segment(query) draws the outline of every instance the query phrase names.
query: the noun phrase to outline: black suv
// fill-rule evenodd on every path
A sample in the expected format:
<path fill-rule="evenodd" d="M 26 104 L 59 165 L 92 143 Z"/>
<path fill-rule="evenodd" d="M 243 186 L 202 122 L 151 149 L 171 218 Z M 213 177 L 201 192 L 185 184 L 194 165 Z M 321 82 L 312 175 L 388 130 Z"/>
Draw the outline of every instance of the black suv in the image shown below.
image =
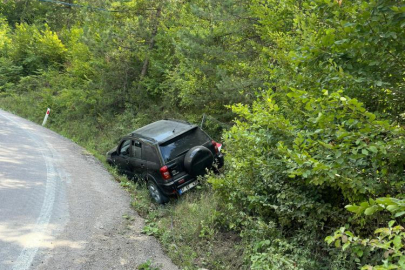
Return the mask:
<path fill-rule="evenodd" d="M 117 147 L 107 153 L 107 162 L 112 165 L 116 165 L 120 172 L 137 179 L 141 179 L 147 182 L 148 189 L 152 197 L 157 203 L 162 204 L 168 202 L 170 195 L 180 195 L 197 185 L 197 176 L 204 175 L 208 169 L 212 168 L 217 169 L 223 167 L 223 157 L 218 148 L 218 144 L 214 141 L 203 131 L 198 126 L 185 122 L 177 120 L 161 120 L 145 126 L 134 131 L 121 139 Z"/>

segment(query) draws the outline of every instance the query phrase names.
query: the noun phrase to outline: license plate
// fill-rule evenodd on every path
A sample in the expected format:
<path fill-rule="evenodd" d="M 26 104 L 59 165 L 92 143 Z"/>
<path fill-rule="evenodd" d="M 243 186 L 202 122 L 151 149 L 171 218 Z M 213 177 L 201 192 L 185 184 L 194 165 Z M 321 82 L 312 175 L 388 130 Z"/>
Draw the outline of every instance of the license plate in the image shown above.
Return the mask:
<path fill-rule="evenodd" d="M 179 192 L 180 195 L 184 193 L 194 187 L 198 184 L 198 181 L 195 181 L 191 183 L 180 189 Z"/>

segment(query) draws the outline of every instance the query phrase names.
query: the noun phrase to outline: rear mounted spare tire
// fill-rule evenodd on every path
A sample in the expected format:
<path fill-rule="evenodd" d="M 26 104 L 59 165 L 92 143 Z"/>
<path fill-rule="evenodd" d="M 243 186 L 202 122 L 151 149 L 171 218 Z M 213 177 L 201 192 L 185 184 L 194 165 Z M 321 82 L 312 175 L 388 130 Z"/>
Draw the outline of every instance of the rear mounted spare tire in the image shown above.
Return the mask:
<path fill-rule="evenodd" d="M 212 166 L 214 159 L 212 152 L 207 148 L 203 146 L 196 146 L 192 148 L 186 153 L 184 160 L 184 167 L 187 172 L 191 175 L 193 176 L 197 176 L 204 175 L 206 171 L 206 168 L 210 168 Z"/>

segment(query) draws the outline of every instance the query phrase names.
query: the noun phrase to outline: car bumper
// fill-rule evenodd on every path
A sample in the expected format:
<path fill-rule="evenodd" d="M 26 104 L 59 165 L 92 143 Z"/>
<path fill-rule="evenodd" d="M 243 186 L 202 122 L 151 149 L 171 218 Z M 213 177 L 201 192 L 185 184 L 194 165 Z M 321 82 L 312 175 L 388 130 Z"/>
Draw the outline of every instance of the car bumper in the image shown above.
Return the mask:
<path fill-rule="evenodd" d="M 162 192 L 166 195 L 171 195 L 178 194 L 180 195 L 188 190 L 186 187 L 189 187 L 190 185 L 194 187 L 194 182 L 198 182 L 197 178 L 190 175 L 186 173 L 182 173 L 184 174 L 177 175 L 174 177 L 169 181 L 162 184 L 164 185 L 160 185 Z M 220 154 L 216 155 L 214 159 L 214 163 L 212 168 L 216 173 L 218 172 L 222 172 L 224 167 L 224 158 L 223 154 L 219 153 Z M 184 189 L 187 189 L 183 192 Z"/>
<path fill-rule="evenodd" d="M 197 181 L 197 178 L 191 176 L 187 174 L 183 174 L 183 175 L 177 177 L 169 182 L 165 183 L 161 186 L 163 192 L 167 195 L 181 194 L 182 192 L 179 193 L 180 190 L 189 185 L 192 183 Z"/>

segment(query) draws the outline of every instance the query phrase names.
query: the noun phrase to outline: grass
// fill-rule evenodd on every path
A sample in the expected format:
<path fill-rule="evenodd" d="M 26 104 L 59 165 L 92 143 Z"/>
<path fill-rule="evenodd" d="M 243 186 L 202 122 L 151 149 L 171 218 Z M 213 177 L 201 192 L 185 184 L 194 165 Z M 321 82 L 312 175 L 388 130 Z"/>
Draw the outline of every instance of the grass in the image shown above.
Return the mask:
<path fill-rule="evenodd" d="M 239 236 L 220 229 L 221 227 L 218 221 L 219 214 L 217 210 L 217 199 L 214 193 L 210 189 L 209 184 L 203 184 L 203 186 L 189 192 L 177 199 L 171 200 L 169 204 L 162 206 L 154 206 L 147 208 L 146 203 L 150 204 L 150 200 L 145 198 L 147 194 L 138 194 L 137 200 L 133 202 L 134 208 L 140 213 L 146 214 L 146 225 L 144 229 L 144 233 L 156 236 L 162 244 L 166 252 L 170 256 L 174 263 L 180 266 L 184 269 L 198 269 L 202 268 L 215 269 L 238 269 L 242 268 L 243 262 L 241 243 Z"/>
<path fill-rule="evenodd" d="M 190 191 L 178 198 L 174 198 L 166 205 L 157 205 L 152 202 L 144 185 L 135 183 L 124 176 L 118 174 L 116 170 L 105 163 L 105 152 L 114 146 L 121 135 L 125 134 L 136 128 L 145 124 L 146 118 L 133 121 L 128 125 L 126 125 L 128 117 L 121 116 L 115 121 L 113 116 L 108 117 L 73 119 L 63 122 L 56 112 L 51 112 L 47 127 L 79 144 L 103 163 L 108 170 L 122 187 L 130 193 L 133 199 L 131 205 L 146 221 L 146 225 L 142 232 L 154 236 L 159 240 L 167 254 L 181 269 L 243 269 L 243 245 L 238 235 L 222 228 L 219 221 L 218 201 L 216 196 L 209 185 L 203 181 L 204 184 Z M 32 98 L 28 95 L 23 96 L 10 96 L 0 98 L 0 107 L 40 124 L 43 117 L 42 112 L 34 111 L 34 107 L 26 106 L 32 103 Z M 143 269 L 157 269 L 149 262 L 145 262 Z"/>
<path fill-rule="evenodd" d="M 152 261 L 149 260 L 145 262 L 138 266 L 137 269 L 142 270 L 160 270 L 160 267 L 155 267 L 152 262 Z"/>

